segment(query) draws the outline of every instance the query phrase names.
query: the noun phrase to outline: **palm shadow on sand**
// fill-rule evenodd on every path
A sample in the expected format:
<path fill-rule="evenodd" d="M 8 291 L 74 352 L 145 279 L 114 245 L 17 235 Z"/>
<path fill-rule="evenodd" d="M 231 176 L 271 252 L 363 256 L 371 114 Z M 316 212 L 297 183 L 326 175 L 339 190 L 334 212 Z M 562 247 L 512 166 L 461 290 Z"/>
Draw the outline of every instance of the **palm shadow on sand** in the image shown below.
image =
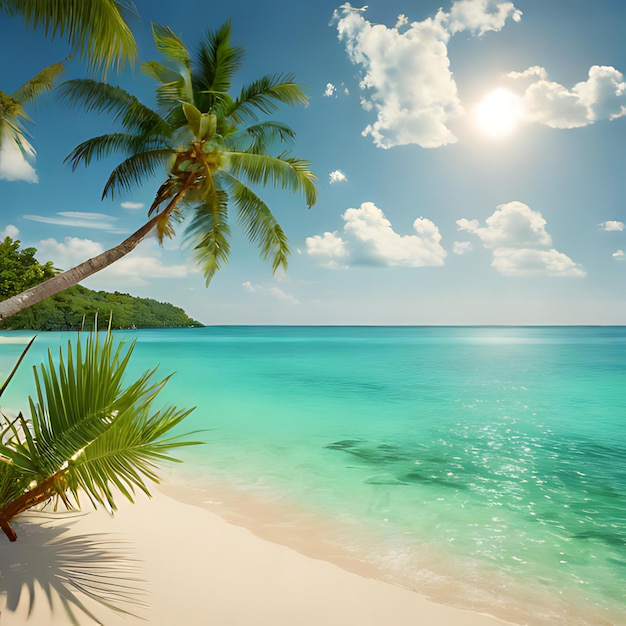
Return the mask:
<path fill-rule="evenodd" d="M 79 625 L 81 616 L 87 616 L 99 624 L 107 617 L 97 617 L 93 610 L 100 605 L 108 610 L 136 616 L 135 610 L 145 608 L 147 595 L 146 584 L 138 575 L 141 563 L 131 558 L 129 544 L 115 540 L 113 535 L 97 534 L 85 536 L 67 535 L 68 531 L 81 513 L 30 513 L 14 523 L 20 539 L 14 543 L 9 543 L 4 536 L 0 536 L 0 598 L 6 598 L 6 612 L 15 612 L 20 602 L 28 601 L 28 614 L 30 618 L 36 602 L 47 602 L 51 613 L 60 609 L 65 612 L 69 623 Z"/>

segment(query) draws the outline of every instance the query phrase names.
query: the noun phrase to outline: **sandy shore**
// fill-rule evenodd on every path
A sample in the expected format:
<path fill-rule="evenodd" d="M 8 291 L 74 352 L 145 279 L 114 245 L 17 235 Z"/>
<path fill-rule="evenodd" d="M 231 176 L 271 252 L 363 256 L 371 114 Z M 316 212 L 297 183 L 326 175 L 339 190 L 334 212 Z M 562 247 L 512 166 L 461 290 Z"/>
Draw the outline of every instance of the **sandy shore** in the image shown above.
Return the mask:
<path fill-rule="evenodd" d="M 212 511 L 181 502 L 154 489 L 154 499 L 139 497 L 135 506 L 120 498 L 120 509 L 113 519 L 102 511 L 58 514 L 26 513 L 15 524 L 20 540 L 12 544 L 0 536 L 0 626 L 71 625 L 70 611 L 81 625 L 102 623 L 108 626 L 146 624 L 153 626 L 427 626 L 494 626 L 505 623 L 490 617 L 434 603 L 412 592 L 349 572 L 333 564 L 305 556 L 296 551 L 258 537 L 246 529 L 227 522 Z"/>

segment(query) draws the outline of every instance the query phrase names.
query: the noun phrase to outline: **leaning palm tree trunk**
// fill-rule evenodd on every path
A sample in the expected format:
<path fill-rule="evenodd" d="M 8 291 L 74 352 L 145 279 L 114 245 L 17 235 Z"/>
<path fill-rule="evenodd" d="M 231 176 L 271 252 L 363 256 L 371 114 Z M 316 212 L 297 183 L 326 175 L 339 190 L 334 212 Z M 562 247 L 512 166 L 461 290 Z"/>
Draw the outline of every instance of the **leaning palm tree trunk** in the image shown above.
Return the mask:
<path fill-rule="evenodd" d="M 129 253 L 154 229 L 158 221 L 163 218 L 162 214 L 158 214 L 147 222 L 120 244 L 68 270 L 58 274 L 52 278 L 8 299 L 0 303 L 0 320 L 10 317 L 41 301 L 73 286 L 97 272 L 105 268 Z"/>

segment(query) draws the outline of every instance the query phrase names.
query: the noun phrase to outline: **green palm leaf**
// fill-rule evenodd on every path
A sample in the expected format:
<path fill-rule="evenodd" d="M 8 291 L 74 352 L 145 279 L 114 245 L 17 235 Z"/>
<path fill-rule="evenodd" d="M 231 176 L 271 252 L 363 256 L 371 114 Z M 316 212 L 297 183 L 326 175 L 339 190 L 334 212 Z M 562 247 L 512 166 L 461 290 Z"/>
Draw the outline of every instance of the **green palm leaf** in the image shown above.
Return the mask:
<path fill-rule="evenodd" d="M 231 87 L 233 76 L 241 67 L 243 60 L 243 48 L 230 45 L 231 27 L 230 19 L 217 30 L 208 32 L 204 40 L 200 42 L 194 61 L 193 84 L 198 104 L 202 110 L 207 111 L 223 102 Z"/>
<path fill-rule="evenodd" d="M 246 139 L 248 144 L 247 148 L 242 148 L 241 151 L 259 154 L 267 153 L 271 145 L 277 141 L 286 142 L 295 139 L 295 132 L 288 126 L 282 123 L 274 121 L 266 121 L 247 127 L 240 136 Z"/>
<path fill-rule="evenodd" d="M 22 106 L 28 103 L 43 93 L 52 89 L 55 80 L 64 70 L 63 64 L 58 63 L 45 68 L 34 77 L 25 83 L 9 96 L 0 90 L 0 144 L 7 137 L 13 141 L 24 154 L 33 154 L 34 150 L 26 138 L 29 134 L 22 121 L 33 122 Z"/>
<path fill-rule="evenodd" d="M 169 68 L 155 61 L 151 61 L 142 64 L 141 69 L 142 72 L 158 81 L 160 84 L 156 89 L 156 97 L 158 108 L 166 117 L 183 101 L 188 97 L 188 91 L 184 76 L 180 73 Z"/>
<path fill-rule="evenodd" d="M 283 155 L 276 157 L 268 155 L 243 152 L 227 152 L 225 170 L 237 178 L 243 177 L 254 184 L 260 184 L 264 186 L 270 184 L 294 191 L 304 193 L 308 206 L 311 207 L 316 201 L 316 188 L 314 182 L 316 178 L 309 168 L 309 162 Z"/>
<path fill-rule="evenodd" d="M 157 49 L 164 57 L 178 66 L 180 70 L 179 77 L 182 78 L 182 83 L 179 88 L 187 102 L 193 102 L 193 92 L 191 76 L 191 62 L 189 54 L 183 42 L 169 27 L 165 27 L 158 24 L 152 24 L 153 36 Z"/>
<path fill-rule="evenodd" d="M 129 155 L 157 150 L 166 150 L 171 153 L 169 146 L 158 137 L 132 135 L 125 133 L 114 133 L 90 139 L 80 144 L 66 157 L 65 161 L 70 162 L 74 171 L 82 163 L 87 167 L 92 160 L 107 157 L 114 153 L 119 152 Z"/>
<path fill-rule="evenodd" d="M 290 253 L 286 236 L 267 205 L 251 190 L 235 178 L 224 175 L 228 185 L 229 193 L 238 210 L 238 221 L 242 225 L 249 240 L 253 243 L 257 244 L 261 251 L 261 255 L 264 260 L 272 258 L 272 268 L 275 273 L 280 266 L 287 270 L 287 260 Z"/>
<path fill-rule="evenodd" d="M 170 452 L 175 448 L 196 443 L 181 435 L 170 435 L 172 431 L 191 411 L 169 407 L 153 410 L 151 405 L 170 378 L 153 381 L 156 369 L 147 371 L 133 382 L 127 382 L 127 368 L 134 346 L 115 343 L 110 330 L 102 337 L 96 333 L 90 334 L 84 346 L 79 336 L 74 349 L 69 342 L 65 354 L 61 350 L 56 360 L 49 351 L 47 361 L 35 370 L 36 397 L 30 400 L 30 420 L 20 415 L 12 422 L 1 416 L 5 423 L 0 429 L 0 523 L 4 528 L 11 518 L 35 504 L 57 495 L 69 507 L 71 495 L 77 502 L 80 491 L 84 491 L 93 504 L 103 504 L 115 510 L 113 487 L 132 500 L 135 488 L 150 494 L 145 480 L 158 481 L 157 463 L 164 460 L 175 461 Z"/>
<path fill-rule="evenodd" d="M 90 79 L 75 79 L 62 83 L 59 87 L 59 96 L 62 101 L 74 106 L 79 105 L 88 112 L 93 111 L 98 114 L 112 114 L 114 123 L 119 122 L 127 132 L 149 133 L 165 137 L 171 136 L 171 129 L 159 114 L 140 102 L 136 97 L 119 87 Z"/>
<path fill-rule="evenodd" d="M 303 90 L 303 86 L 295 82 L 293 73 L 268 75 L 243 87 L 238 98 L 234 102 L 231 109 L 226 113 L 240 124 L 245 118 L 258 119 L 258 113 L 269 114 L 277 110 L 280 103 L 292 106 L 299 104 L 308 104 L 308 99 Z"/>
<path fill-rule="evenodd" d="M 47 67 L 42 70 L 34 77 L 25 83 L 10 95 L 14 100 L 22 105 L 27 103 L 43 93 L 52 89 L 56 78 L 66 70 L 60 62 Z"/>
<path fill-rule="evenodd" d="M 135 62 L 137 55 L 136 43 L 129 28 L 123 19 L 121 9 L 134 10 L 134 4 L 128 0 L 122 2 L 110 0 L 0 0 L 0 8 L 12 15 L 21 15 L 32 28 L 43 28 L 46 35 L 50 35 L 53 39 L 58 36 L 67 39 L 74 49 L 74 53 L 80 58 L 88 60 L 90 70 L 106 73 L 112 64 L 122 69 L 126 62 Z"/>
<path fill-rule="evenodd" d="M 174 152 L 170 149 L 155 149 L 153 150 L 147 150 L 138 154 L 131 156 L 117 166 L 110 175 L 105 185 L 102 195 L 103 198 L 109 195 L 113 198 L 116 191 L 123 190 L 131 190 L 134 186 L 139 185 L 147 178 L 154 175 L 157 171 L 165 166 Z"/>
<path fill-rule="evenodd" d="M 227 210 L 228 196 L 223 190 L 217 190 L 213 197 L 207 202 L 197 204 L 193 206 L 191 220 L 185 231 L 186 242 L 194 246 L 193 250 L 194 258 L 202 270 L 208 284 L 215 273 L 227 262 L 230 251 L 230 245 L 228 239 L 231 233 L 228 223 L 228 215 Z"/>

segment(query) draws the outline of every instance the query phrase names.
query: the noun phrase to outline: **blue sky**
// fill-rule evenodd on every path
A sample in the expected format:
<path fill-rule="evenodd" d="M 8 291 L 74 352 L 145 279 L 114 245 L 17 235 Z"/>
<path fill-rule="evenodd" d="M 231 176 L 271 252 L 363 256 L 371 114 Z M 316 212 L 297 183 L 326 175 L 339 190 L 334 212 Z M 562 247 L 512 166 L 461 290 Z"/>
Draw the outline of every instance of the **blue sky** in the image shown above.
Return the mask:
<path fill-rule="evenodd" d="M 311 104 L 278 114 L 298 132 L 293 155 L 309 160 L 318 178 L 319 202 L 309 211 L 301 197 L 270 189 L 262 193 L 288 235 L 292 252 L 288 271 L 272 277 L 271 268 L 234 227 L 230 264 L 216 276 L 208 287 L 177 239 L 160 249 L 151 238 L 128 257 L 86 281 L 85 286 L 171 301 L 205 324 L 626 324 L 626 212 L 623 189 L 626 136 L 626 46 L 623 42 L 626 6 L 621 0 L 478 0 L 434 1 L 372 0 L 367 8 L 337 2 L 249 1 L 206 3 L 195 0 L 135 0 L 140 16 L 128 18 L 139 43 L 141 62 L 157 58 L 150 34 L 151 21 L 172 27 L 191 49 L 207 30 L 231 18 L 234 43 L 246 47 L 246 60 L 235 87 L 271 72 L 290 71 L 306 86 Z M 66 268 L 115 244 L 143 223 L 159 179 L 117 199 L 100 201 L 101 190 L 116 161 L 106 161 L 72 172 L 62 159 L 82 140 L 112 130 L 108 119 L 70 110 L 49 95 L 28 111 L 37 123 L 30 127 L 36 158 L 27 163 L 5 149 L 0 156 L 0 231 L 39 249 L 39 259 Z M 68 46 L 26 29 L 21 20 L 0 16 L 0 54 L 20 60 L 3 68 L 0 88 L 9 93 L 43 67 L 66 57 Z M 137 69 L 108 77 L 152 105 L 153 83 Z M 80 62 L 67 63 L 66 78 L 86 75 Z"/>

